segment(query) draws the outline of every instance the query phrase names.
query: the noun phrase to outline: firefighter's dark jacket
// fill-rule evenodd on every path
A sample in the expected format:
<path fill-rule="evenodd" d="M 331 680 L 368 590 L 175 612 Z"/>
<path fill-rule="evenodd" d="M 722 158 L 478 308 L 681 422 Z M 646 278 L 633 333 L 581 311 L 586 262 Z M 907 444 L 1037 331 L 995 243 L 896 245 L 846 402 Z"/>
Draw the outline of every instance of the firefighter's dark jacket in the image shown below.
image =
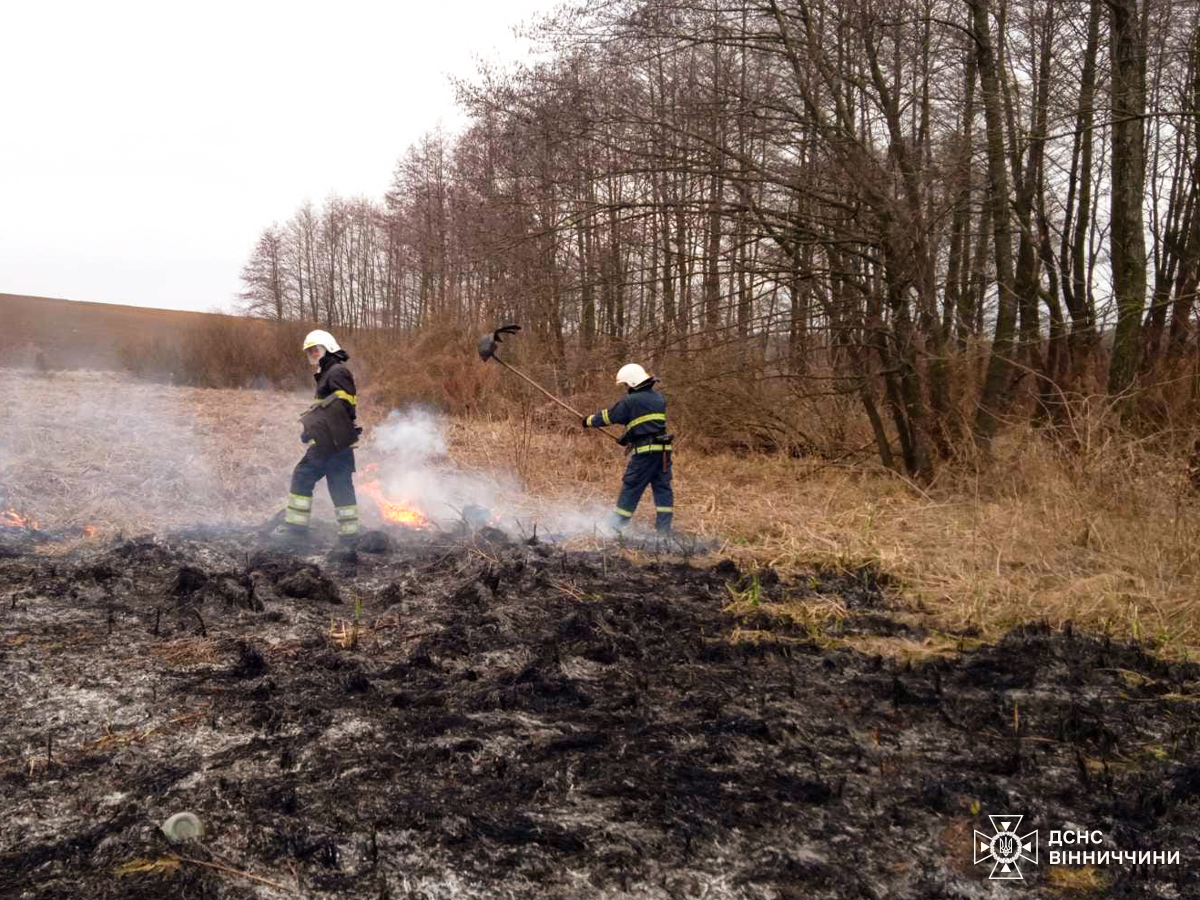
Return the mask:
<path fill-rule="evenodd" d="M 636 447 L 651 444 L 666 433 L 666 402 L 663 395 L 653 389 L 655 379 L 650 379 L 629 390 L 628 395 L 612 406 L 587 417 L 585 423 L 587 427 L 601 427 L 609 425 L 626 425 L 626 431 L 621 442 Z"/>
<path fill-rule="evenodd" d="M 331 395 L 336 394 L 347 403 L 351 419 L 356 421 L 356 388 L 353 376 L 349 368 L 345 364 L 350 357 L 344 349 L 333 352 L 327 352 L 320 361 L 317 372 L 313 376 L 316 383 L 315 399 L 323 400 Z"/>
<path fill-rule="evenodd" d="M 316 384 L 315 397 L 317 401 L 303 417 L 306 436 L 316 441 L 320 449 L 329 452 L 335 452 L 354 445 L 362 429 L 356 425 L 356 388 L 352 373 L 345 364 L 350 357 L 343 349 L 335 352 L 327 352 L 321 359 L 314 377 Z M 324 423 L 318 428 L 317 423 Z"/>

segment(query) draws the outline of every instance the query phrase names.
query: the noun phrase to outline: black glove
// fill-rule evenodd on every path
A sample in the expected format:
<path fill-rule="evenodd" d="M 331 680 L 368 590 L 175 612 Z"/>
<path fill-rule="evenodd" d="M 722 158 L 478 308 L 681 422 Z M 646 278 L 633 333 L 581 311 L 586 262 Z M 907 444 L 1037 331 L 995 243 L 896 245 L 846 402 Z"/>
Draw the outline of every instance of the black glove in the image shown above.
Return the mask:
<path fill-rule="evenodd" d="M 301 443 L 306 445 L 310 443 L 311 439 L 307 432 L 303 431 L 300 437 Z"/>
<path fill-rule="evenodd" d="M 581 424 L 583 428 L 589 428 L 588 417 L 581 417 Z"/>

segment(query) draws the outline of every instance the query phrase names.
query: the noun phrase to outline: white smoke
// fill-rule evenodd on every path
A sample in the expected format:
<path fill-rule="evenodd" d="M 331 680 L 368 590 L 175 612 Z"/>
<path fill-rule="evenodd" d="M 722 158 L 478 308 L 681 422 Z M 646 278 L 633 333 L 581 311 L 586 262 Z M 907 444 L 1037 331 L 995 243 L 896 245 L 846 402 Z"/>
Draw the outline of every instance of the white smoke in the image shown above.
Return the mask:
<path fill-rule="evenodd" d="M 40 522 L 45 529 L 85 524 L 131 531 L 152 530 L 233 519 L 226 513 L 246 506 L 223 490 L 220 460 L 230 454 L 229 446 L 244 437 L 244 431 L 227 435 L 221 430 L 227 404 L 234 403 L 232 391 L 203 397 L 200 391 L 148 384 L 114 373 L 84 370 L 55 372 L 48 376 L 9 370 L 4 374 L 13 387 L 0 458 L 0 493 L 3 505 Z M 246 497 L 245 483 L 238 483 L 238 497 Z"/>
<path fill-rule="evenodd" d="M 153 384 L 107 372 L 63 371 L 44 379 L 26 371 L 2 370 L 13 388 L 5 430 L 0 431 L 0 512 L 9 507 L 49 528 L 90 525 L 129 533 L 205 525 L 260 525 L 283 506 L 293 468 L 306 449 L 299 443 L 299 415 L 311 400 L 301 394 L 250 390 L 210 390 Z M 391 413 L 382 424 L 368 431 L 358 458 L 358 502 L 369 525 L 376 505 L 364 487 L 377 478 L 383 497 L 412 506 L 441 527 L 493 525 L 516 537 L 606 536 L 611 505 L 551 498 L 525 490 L 513 469 L 498 461 L 482 470 L 465 468 L 451 452 L 449 421 L 420 408 Z M 324 481 L 314 491 L 313 524 L 336 521 Z M 615 470 L 611 487 L 613 500 L 620 483 Z"/>
<path fill-rule="evenodd" d="M 423 468 L 428 466 L 433 459 L 446 454 L 448 447 L 443 426 L 435 416 L 425 410 L 413 409 L 403 413 L 393 409 L 385 422 L 374 431 L 374 443 L 390 464 Z"/>
<path fill-rule="evenodd" d="M 455 466 L 448 455 L 447 420 L 420 408 L 403 411 L 393 410 L 382 424 L 372 430 L 370 443 L 377 461 L 380 486 L 387 499 L 414 507 L 439 526 L 447 529 L 464 522 L 474 527 L 487 524 L 518 536 L 538 535 L 567 537 L 609 533 L 604 521 L 612 507 L 547 500 L 527 493 L 513 474 L 500 471 L 481 473 L 465 472 Z"/>

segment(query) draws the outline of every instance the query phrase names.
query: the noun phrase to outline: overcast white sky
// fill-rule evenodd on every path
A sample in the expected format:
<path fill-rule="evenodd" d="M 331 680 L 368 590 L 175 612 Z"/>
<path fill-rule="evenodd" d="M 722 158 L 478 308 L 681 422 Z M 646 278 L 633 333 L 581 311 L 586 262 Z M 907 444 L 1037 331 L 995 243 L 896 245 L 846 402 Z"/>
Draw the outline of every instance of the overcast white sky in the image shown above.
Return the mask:
<path fill-rule="evenodd" d="M 473 73 L 475 56 L 515 60 L 526 52 L 512 37 L 511 25 L 555 6 L 554 0 L 384 0 L 145 2 L 118 0 L 78 2 L 0 0 L 0 291 L 178 309 L 228 309 L 240 286 L 239 273 L 262 227 L 287 219 L 306 198 L 318 204 L 331 193 L 382 197 L 397 159 L 421 134 L 441 123 L 453 130 L 460 122 L 445 74 Z"/>

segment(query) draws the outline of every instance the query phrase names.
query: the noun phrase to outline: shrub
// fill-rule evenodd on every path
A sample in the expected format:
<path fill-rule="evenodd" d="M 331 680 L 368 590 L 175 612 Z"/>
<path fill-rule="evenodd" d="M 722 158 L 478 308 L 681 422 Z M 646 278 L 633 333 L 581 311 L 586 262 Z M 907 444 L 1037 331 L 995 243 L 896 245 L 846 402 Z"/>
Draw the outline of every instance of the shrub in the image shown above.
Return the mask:
<path fill-rule="evenodd" d="M 194 386 L 220 388 L 268 387 L 292 388 L 306 384 L 307 363 L 300 349 L 306 326 L 299 323 L 280 323 L 212 314 L 197 324 L 184 327 L 176 340 L 135 338 L 124 341 L 118 348 L 118 358 L 125 369 L 140 378 Z"/>

